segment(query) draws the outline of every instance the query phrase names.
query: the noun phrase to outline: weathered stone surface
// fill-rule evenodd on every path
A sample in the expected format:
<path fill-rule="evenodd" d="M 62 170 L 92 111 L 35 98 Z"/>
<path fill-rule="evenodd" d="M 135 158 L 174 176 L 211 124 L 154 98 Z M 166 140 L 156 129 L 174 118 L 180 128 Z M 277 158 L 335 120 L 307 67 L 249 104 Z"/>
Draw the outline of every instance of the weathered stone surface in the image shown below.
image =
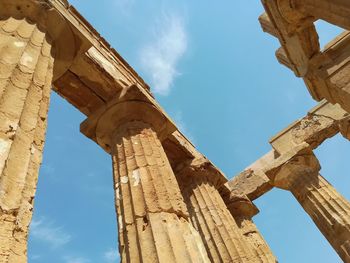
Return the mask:
<path fill-rule="evenodd" d="M 161 138 L 163 140 L 173 133 L 173 125 L 160 108 L 156 107 L 152 98 L 139 90 L 137 86 L 132 86 L 123 90 L 120 95 L 90 117 L 82 126 L 83 132 L 95 140 L 107 151 L 113 155 L 115 191 L 119 230 L 120 252 L 122 262 L 210 262 L 199 234 L 192 225 L 176 179 L 161 143 Z"/>
<path fill-rule="evenodd" d="M 249 200 L 247 196 L 240 195 L 236 195 L 231 193 L 226 203 L 230 211 L 237 223 L 244 237 L 251 248 L 256 257 L 256 262 L 268 262 L 273 263 L 277 262 L 277 261 L 271 250 L 254 223 L 252 217 L 256 215 L 259 211 L 257 207 Z"/>
<path fill-rule="evenodd" d="M 340 124 L 340 130 L 343 136 L 349 140 L 350 140 L 350 117 L 346 117 L 348 118 L 343 119 Z"/>
<path fill-rule="evenodd" d="M 308 143 L 310 147 L 314 149 L 327 139 L 332 137 L 338 133 L 343 119 L 347 118 L 350 115 L 338 105 L 334 105 L 326 101 L 323 101 L 314 108 L 308 112 L 307 116 L 301 119 L 296 121 L 280 132 L 270 140 L 270 143 L 277 153 L 282 154 L 288 151 L 292 148 L 304 142 Z"/>
<path fill-rule="evenodd" d="M 312 219 L 316 225 L 336 251 L 344 262 L 350 262 L 350 203 L 342 196 L 319 174 L 320 166 L 318 161 L 311 151 L 304 150 L 285 162 L 285 163 L 267 173 L 272 179 L 274 185 L 280 188 L 291 191 L 295 197 Z"/>
<path fill-rule="evenodd" d="M 236 223 L 228 210 L 217 189 L 225 183 L 226 179 L 220 174 L 216 170 L 205 158 L 195 159 L 188 163 L 181 165 L 176 173 L 177 179 L 189 211 L 192 222 L 195 227 L 200 233 L 208 253 L 211 262 L 259 262 L 254 257 L 249 244 L 243 238 Z"/>
<path fill-rule="evenodd" d="M 344 28 L 350 31 L 350 20 L 349 16 L 350 10 L 350 5 L 349 1 L 345 0 L 320 0 L 316 1 L 312 0 L 293 0 L 293 8 L 308 15 L 312 16 L 318 19 L 322 19 L 329 22 L 333 24 Z M 284 1 L 287 2 L 287 0 Z"/>
<path fill-rule="evenodd" d="M 266 11 L 259 19 L 263 30 L 278 38 L 282 47 L 276 51 L 276 56 L 279 62 L 289 68 L 298 76 L 303 78 L 308 89 L 313 98 L 318 101 L 325 99 L 334 104 L 337 103 L 344 109 L 350 113 L 350 92 L 349 83 L 350 79 L 348 78 L 350 67 L 348 64 L 350 56 L 350 39 L 349 32 L 345 32 L 329 43 L 323 51 L 320 50 L 317 32 L 313 24 L 314 21 L 320 18 L 345 28 L 349 30 L 349 14 L 350 4 L 345 0 L 334 1 L 328 0 L 315 1 L 311 0 L 296 0 L 292 1 L 286 0 L 264 0 L 262 1 Z"/>
<path fill-rule="evenodd" d="M 262 23 L 263 29 L 270 28 L 269 33 L 274 31 L 279 33 L 273 35 L 277 36 L 286 54 L 292 69 L 297 76 L 305 76 L 308 70 L 309 65 L 309 61 L 315 54 L 319 53 L 320 49 L 318 41 L 318 36 L 314 26 L 312 17 L 310 18 L 302 14 L 290 12 L 289 8 L 284 5 L 285 1 L 269 0 L 262 0 L 265 9 L 269 19 L 260 19 Z M 266 26 L 267 23 L 270 26 Z"/>
<path fill-rule="evenodd" d="M 53 64 L 54 60 L 51 54 L 51 42 L 46 33 L 33 24 L 23 19 L 10 18 L 1 21 L 0 36 L 0 149 L 1 153 L 0 160 L 0 262 L 20 263 L 26 261 L 28 229 L 31 219 L 38 172 L 42 157 L 43 145 L 45 140 L 46 122 L 53 71 Z"/>
<path fill-rule="evenodd" d="M 267 176 L 260 170 L 246 169 L 241 173 L 225 184 L 226 187 L 233 193 L 239 195 L 247 195 L 249 199 L 254 200 L 262 195 L 272 189 L 273 186 L 271 185 L 269 180 Z"/>

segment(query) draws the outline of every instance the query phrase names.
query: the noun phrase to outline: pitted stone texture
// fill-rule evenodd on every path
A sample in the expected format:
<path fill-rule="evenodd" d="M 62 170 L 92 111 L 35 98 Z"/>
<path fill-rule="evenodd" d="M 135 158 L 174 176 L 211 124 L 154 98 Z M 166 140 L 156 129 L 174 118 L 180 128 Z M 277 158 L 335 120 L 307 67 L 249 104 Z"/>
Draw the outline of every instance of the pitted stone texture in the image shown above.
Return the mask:
<path fill-rule="evenodd" d="M 223 182 L 220 183 L 219 176 L 208 169 L 204 169 L 205 165 L 199 166 L 195 159 L 192 163 L 193 165 L 176 173 L 177 178 L 191 217 L 192 222 L 195 227 L 200 233 L 207 250 L 211 262 L 260 262 L 254 255 L 249 245 L 244 238 L 232 216 L 228 210 L 217 188 L 221 186 Z"/>
<path fill-rule="evenodd" d="M 252 219 L 246 216 L 237 216 L 235 219 L 242 233 L 246 240 L 250 245 L 253 249 L 253 251 L 258 259 L 260 260 L 255 262 L 273 263 L 277 263 L 278 262 L 275 257 L 267 243 L 259 231 Z"/>
<path fill-rule="evenodd" d="M 120 126 L 114 136 L 115 142 L 113 149 L 114 176 L 119 230 L 119 248 L 122 262 L 209 262 L 204 246 L 197 231 L 193 227 L 190 222 L 187 210 L 171 167 L 156 133 L 150 125 L 137 121 Z"/>
<path fill-rule="evenodd" d="M 257 228 L 252 219 L 255 215 L 259 213 L 258 208 L 249 200 L 247 196 L 243 195 L 238 195 L 233 192 L 231 192 L 229 197 L 225 199 L 228 208 L 235 220 L 248 244 L 249 244 L 253 252 L 258 259 L 257 262 L 276 263 L 277 261 L 270 248 Z"/>
<path fill-rule="evenodd" d="M 28 228 L 32 217 L 33 203 L 35 193 L 39 167 L 41 162 L 47 122 L 46 123 L 53 72 L 53 58 L 51 54 L 51 45 L 45 33 L 38 29 L 36 25 L 24 20 L 9 19 L 0 21 L 0 149 L 1 153 L 0 162 L 0 262 L 13 263 L 26 262 Z"/>

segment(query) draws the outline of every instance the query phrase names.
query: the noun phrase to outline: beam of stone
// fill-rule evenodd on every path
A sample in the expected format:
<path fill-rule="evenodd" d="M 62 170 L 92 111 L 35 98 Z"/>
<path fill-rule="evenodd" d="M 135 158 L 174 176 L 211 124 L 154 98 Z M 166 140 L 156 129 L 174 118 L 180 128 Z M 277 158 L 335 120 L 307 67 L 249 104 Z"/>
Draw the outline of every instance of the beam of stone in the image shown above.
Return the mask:
<path fill-rule="evenodd" d="M 290 151 L 285 153 L 271 165 L 270 169 L 265 172 L 276 187 L 290 191 L 308 214 L 322 233 L 344 262 L 350 262 L 350 203 L 340 194 L 334 189 L 332 185 L 328 182 L 319 174 L 320 164 L 310 148 L 307 144 L 303 144 L 296 147 Z"/>
<path fill-rule="evenodd" d="M 273 35 L 279 39 L 281 46 L 276 52 L 276 56 L 279 62 L 293 71 L 298 77 L 302 77 L 312 97 L 318 101 L 325 99 L 334 104 L 338 103 L 346 111 L 350 112 L 350 81 L 349 77 L 350 68 L 349 64 L 350 52 L 350 35 L 348 31 L 341 34 L 328 44 L 323 51 L 320 50 L 317 33 L 312 22 L 316 19 L 312 14 L 301 11 L 299 7 L 306 5 L 315 5 L 322 9 L 324 13 L 332 16 L 332 12 L 327 9 L 323 9 L 326 5 L 337 6 L 335 10 L 341 10 L 341 4 L 326 0 L 321 5 L 311 0 L 306 2 L 297 0 L 290 4 L 289 0 L 278 1 L 276 0 L 264 0 L 262 1 L 266 11 L 259 19 L 263 30 Z M 349 21 L 349 11 L 345 8 L 343 11 Z"/>
<path fill-rule="evenodd" d="M 223 185 L 228 180 L 221 174 L 204 158 L 191 160 L 187 163 L 180 166 L 175 173 L 182 193 L 189 210 L 190 217 L 194 226 L 198 230 L 201 235 L 211 262 L 260 262 L 254 255 L 250 245 L 244 238 L 231 214 L 228 210 L 221 196 L 217 189 Z"/>
<path fill-rule="evenodd" d="M 226 188 L 230 190 L 234 195 L 243 196 L 247 196 L 250 200 L 254 200 L 258 198 L 262 195 L 271 190 L 273 187 L 270 183 L 269 179 L 262 171 L 264 167 L 274 160 L 276 154 L 274 151 L 270 151 L 270 152 L 252 164 L 239 174 L 235 176 L 232 180 L 228 181 L 225 185 L 221 191 L 224 196 Z"/>
<path fill-rule="evenodd" d="M 247 196 L 243 195 L 238 195 L 231 192 L 227 189 L 230 194 L 230 197 L 226 199 L 228 208 L 241 230 L 241 231 L 247 242 L 252 248 L 254 253 L 257 258 L 257 262 L 275 263 L 277 262 L 276 258 L 268 245 L 259 231 L 252 218 L 259 213 L 258 208 L 251 202 Z"/>
<path fill-rule="evenodd" d="M 199 234 L 192 225 L 176 179 L 161 143 L 166 138 L 175 130 L 173 123 L 163 113 L 154 102 L 151 97 L 136 86 L 132 86 L 122 91 L 116 99 L 111 101 L 107 106 L 99 110 L 83 123 L 81 127 L 82 131 L 95 141 L 112 155 L 114 171 L 115 196 L 119 230 L 119 248 L 122 262 L 210 262 Z"/>
<path fill-rule="evenodd" d="M 327 139 L 332 137 L 340 131 L 344 137 L 349 139 L 349 114 L 338 105 L 334 105 L 324 100 L 315 107 L 311 109 L 305 117 L 292 123 L 286 128 L 270 139 L 273 150 L 249 166 L 242 172 L 226 183 L 226 187 L 232 192 L 238 195 L 246 195 L 251 201 L 256 199 L 273 188 L 269 180 L 264 171 L 268 170 L 271 163 L 275 161 L 279 156 L 284 154 L 294 147 L 299 145 L 304 142 L 309 144 L 312 149 L 316 149 L 319 145 Z"/>
<path fill-rule="evenodd" d="M 327 139 L 332 137 L 338 133 L 340 129 L 340 126 L 343 120 L 349 117 L 349 114 L 345 111 L 337 104 L 334 105 L 324 100 L 315 107 L 309 111 L 307 115 L 301 119 L 296 121 L 270 139 L 270 143 L 275 151 L 279 154 L 282 154 L 303 142 L 308 143 L 312 149 L 315 149 Z"/>
<path fill-rule="evenodd" d="M 273 35 L 277 36 L 287 56 L 291 68 L 297 76 L 301 77 L 305 76 L 308 71 L 309 65 L 309 61 L 312 57 L 320 52 L 317 32 L 313 23 L 314 19 L 311 17 L 306 17 L 302 14 L 293 14 L 293 21 L 287 21 L 285 12 L 281 12 L 286 8 L 281 8 L 280 3 L 282 1 L 272 0 L 262 0 L 262 3 L 266 11 L 267 17 L 263 14 L 260 19 L 263 30 L 270 32 L 276 32 L 278 33 Z"/>
<path fill-rule="evenodd" d="M 26 258 L 28 230 L 33 210 L 33 201 L 35 193 L 39 167 L 41 162 L 43 147 L 45 139 L 46 123 L 53 72 L 54 59 L 52 55 L 52 42 L 46 31 L 34 23 L 30 23 L 24 19 L 16 19 L 11 17 L 0 21 L 0 149 L 1 153 L 0 162 L 0 262 L 7 262 L 16 263 L 27 262 Z"/>
<path fill-rule="evenodd" d="M 293 8 L 301 12 L 314 17 L 318 19 L 321 19 L 345 29 L 350 30 L 350 16 L 349 18 L 350 10 L 350 2 L 347 0 L 316 0 L 318 1 L 310 0 L 293 0 L 292 2 Z M 290 2 L 290 0 L 285 0 L 286 2 Z"/>
<path fill-rule="evenodd" d="M 350 32 L 345 31 L 328 44 L 325 48 L 323 52 L 313 57 L 310 61 L 310 70 L 304 79 L 305 82 L 310 92 L 315 99 L 318 100 L 325 98 L 330 102 L 334 104 L 339 103 L 346 111 L 350 112 L 350 80 L 349 76 L 350 68 L 349 64 L 350 58 Z"/>

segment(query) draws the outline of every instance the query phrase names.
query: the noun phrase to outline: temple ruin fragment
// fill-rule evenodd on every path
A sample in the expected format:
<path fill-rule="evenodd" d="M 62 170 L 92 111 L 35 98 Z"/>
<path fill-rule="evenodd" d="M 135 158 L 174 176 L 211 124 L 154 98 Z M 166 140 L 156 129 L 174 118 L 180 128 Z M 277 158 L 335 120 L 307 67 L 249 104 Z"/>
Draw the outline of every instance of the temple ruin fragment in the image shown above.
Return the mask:
<path fill-rule="evenodd" d="M 319 104 L 270 140 L 271 151 L 230 180 L 191 144 L 162 109 L 152 95 L 150 88 L 128 64 L 66 0 L 0 0 L 0 222 L 0 263 L 27 263 L 27 241 L 40 165 L 42 159 L 51 89 L 64 98 L 87 117 L 81 125 L 81 132 L 105 150 L 112 158 L 116 211 L 118 223 L 119 250 L 122 262 L 261 262 L 272 263 L 278 261 L 254 223 L 254 216 L 259 212 L 253 201 L 275 187 L 290 191 L 343 261 L 350 263 L 350 204 L 320 173 L 321 165 L 312 151 L 326 140 L 339 133 L 350 140 L 350 0 L 261 0 L 266 11 L 259 19 L 263 30 L 277 39 L 282 46 L 276 52 L 277 60 L 303 79 L 310 94 Z M 321 50 L 314 22 L 320 19 L 343 28 L 344 32 Z"/>

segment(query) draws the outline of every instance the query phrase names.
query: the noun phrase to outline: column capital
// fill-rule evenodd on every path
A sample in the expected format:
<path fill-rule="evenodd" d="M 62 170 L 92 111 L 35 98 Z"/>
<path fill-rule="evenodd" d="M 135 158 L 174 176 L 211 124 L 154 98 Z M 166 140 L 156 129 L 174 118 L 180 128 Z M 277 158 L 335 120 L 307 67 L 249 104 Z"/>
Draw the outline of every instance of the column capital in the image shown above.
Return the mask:
<path fill-rule="evenodd" d="M 319 162 L 317 158 L 309 147 L 304 148 L 308 144 L 304 144 L 296 148 L 285 154 L 276 160 L 276 162 L 272 165 L 273 167 L 267 173 L 274 186 L 282 189 L 289 190 L 296 186 L 301 182 L 303 182 L 302 178 L 306 176 L 310 176 L 317 178 L 319 172 L 321 168 Z"/>
<path fill-rule="evenodd" d="M 231 213 L 234 217 L 244 217 L 251 218 L 258 214 L 259 210 L 255 205 L 248 197 L 244 195 L 240 195 L 232 193 L 231 193 L 228 199 L 225 200 L 228 208 Z"/>
<path fill-rule="evenodd" d="M 297 1 L 293 0 L 277 0 L 277 3 L 279 11 L 281 15 L 288 23 L 293 24 L 298 24 L 305 23 L 305 20 L 308 20 L 308 24 L 314 20 L 309 18 L 311 18 L 311 17 L 301 12 L 298 5 L 297 6 Z"/>
<path fill-rule="evenodd" d="M 48 40 L 52 42 L 53 48 L 52 52 L 55 58 L 53 82 L 63 75 L 68 70 L 77 54 L 79 48 L 75 36 L 69 23 L 57 8 L 55 7 L 58 1 L 40 0 L 0 0 L 0 21 L 10 18 L 13 19 L 12 27 L 16 25 L 16 21 L 26 20 L 31 23 L 35 23 L 40 31 L 45 32 Z M 31 33 L 28 28 L 23 28 L 17 27 L 16 34 L 21 38 L 26 38 L 27 35 Z M 7 27 L 3 27 L 5 33 Z M 9 30 L 13 29 L 10 25 Z M 63 3 L 63 4 L 67 5 L 67 3 Z"/>
<path fill-rule="evenodd" d="M 195 182 L 207 181 L 214 185 L 216 189 L 218 189 L 225 184 L 227 180 L 224 174 L 217 168 L 206 158 L 202 156 L 183 162 L 176 167 L 176 173 L 180 180 L 184 180 L 188 183 Z"/>
<path fill-rule="evenodd" d="M 171 134 L 176 130 L 175 124 L 173 122 L 166 114 L 152 97 L 142 88 L 137 85 L 132 85 L 125 88 L 116 96 L 91 115 L 82 123 L 80 128 L 82 133 L 99 144 L 104 150 L 110 153 L 116 133 L 120 127 L 127 123 L 137 121 L 141 121 L 152 126 L 161 141 Z"/>

